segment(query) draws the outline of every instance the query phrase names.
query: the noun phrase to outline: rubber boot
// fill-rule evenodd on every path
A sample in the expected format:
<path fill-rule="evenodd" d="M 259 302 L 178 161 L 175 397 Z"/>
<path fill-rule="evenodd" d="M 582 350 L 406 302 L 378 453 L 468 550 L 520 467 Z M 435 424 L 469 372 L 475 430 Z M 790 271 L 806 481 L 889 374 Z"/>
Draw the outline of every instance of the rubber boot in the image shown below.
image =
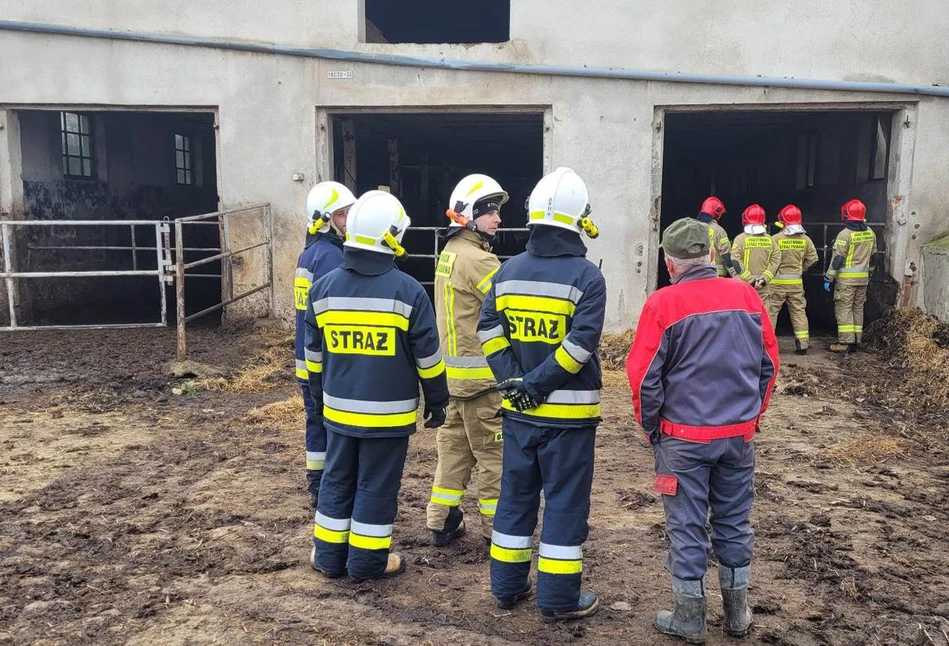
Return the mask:
<path fill-rule="evenodd" d="M 707 633 L 706 621 L 707 601 L 705 595 L 704 579 L 696 580 L 684 580 L 673 577 L 672 582 L 672 595 L 674 607 L 672 611 L 662 610 L 658 611 L 654 623 L 655 628 L 665 634 L 681 637 L 691 644 L 705 644 Z"/>
<path fill-rule="evenodd" d="M 341 577 L 345 575 L 345 572 L 340 572 L 336 573 L 332 572 L 329 572 L 318 567 L 316 560 L 316 547 L 314 546 L 311 551 L 310 558 L 310 563 L 312 568 L 316 571 L 320 573 L 327 578 L 333 579 Z"/>
<path fill-rule="evenodd" d="M 532 579 L 528 577 L 525 584 L 524 588 L 520 591 L 510 596 L 500 597 L 496 597 L 497 603 L 497 608 L 505 610 L 510 610 L 514 608 L 518 602 L 529 597 L 532 591 L 533 584 Z"/>
<path fill-rule="evenodd" d="M 850 351 L 851 344 L 837 343 L 832 343 L 828 348 L 830 352 L 837 353 L 846 353 Z"/>
<path fill-rule="evenodd" d="M 455 540 L 464 535 L 466 530 L 462 511 L 457 507 L 451 507 L 445 522 L 444 530 L 440 531 L 431 530 L 432 538 L 432 544 L 437 547 L 445 547 L 451 544 Z"/>
<path fill-rule="evenodd" d="M 380 575 L 372 578 L 377 579 L 387 579 L 396 577 L 404 572 L 406 568 L 406 560 L 399 552 L 393 552 L 388 554 L 387 566 L 384 572 Z M 354 582 L 360 583 L 364 582 L 370 579 L 364 579 L 351 577 Z"/>
<path fill-rule="evenodd" d="M 720 566 L 719 573 L 724 609 L 724 629 L 727 634 L 734 637 L 744 637 L 749 631 L 753 622 L 753 614 L 747 602 L 747 594 L 750 566 L 746 566 L 739 568 L 731 568 Z"/>
<path fill-rule="evenodd" d="M 541 611 L 543 622 L 548 623 L 578 620 L 587 618 L 593 615 L 598 611 L 599 603 L 597 595 L 591 591 L 581 591 L 576 610 L 570 611 Z"/>
<path fill-rule="evenodd" d="M 795 354 L 803 356 L 807 354 L 807 348 L 803 347 L 799 340 L 795 340 Z"/>

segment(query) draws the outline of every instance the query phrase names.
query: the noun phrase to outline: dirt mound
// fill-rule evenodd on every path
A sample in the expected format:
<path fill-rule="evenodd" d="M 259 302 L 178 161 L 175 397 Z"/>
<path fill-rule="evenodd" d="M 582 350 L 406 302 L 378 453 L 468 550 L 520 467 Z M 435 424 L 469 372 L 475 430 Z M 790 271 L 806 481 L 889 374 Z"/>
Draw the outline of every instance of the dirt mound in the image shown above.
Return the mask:
<path fill-rule="evenodd" d="M 264 339 L 263 348 L 236 374 L 229 378 L 221 376 L 210 376 L 197 380 L 194 385 L 199 390 L 233 393 L 244 393 L 263 392 L 288 383 L 294 376 L 294 335 L 284 330 L 271 330 L 263 334 Z"/>
<path fill-rule="evenodd" d="M 598 351 L 601 364 L 604 370 L 625 370 L 626 360 L 635 337 L 635 329 L 629 329 L 622 333 L 618 334 L 609 334 L 602 337 Z"/>

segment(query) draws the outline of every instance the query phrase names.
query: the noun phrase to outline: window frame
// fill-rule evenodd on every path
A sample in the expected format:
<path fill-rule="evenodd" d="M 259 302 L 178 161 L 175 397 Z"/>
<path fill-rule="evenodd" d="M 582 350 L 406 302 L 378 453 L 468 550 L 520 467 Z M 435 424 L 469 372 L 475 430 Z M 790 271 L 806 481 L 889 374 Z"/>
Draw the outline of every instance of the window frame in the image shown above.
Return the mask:
<path fill-rule="evenodd" d="M 175 153 L 174 157 L 175 169 L 175 181 L 177 186 L 195 187 L 197 184 L 195 176 L 194 161 L 194 150 L 193 139 L 191 135 L 177 132 L 175 134 Z M 179 164 L 179 155 L 181 161 Z"/>
<path fill-rule="evenodd" d="M 60 113 L 61 157 L 63 178 L 72 180 L 97 181 L 94 131 L 93 130 L 93 121 L 88 114 L 63 110 Z M 78 138 L 78 154 L 72 153 L 69 146 L 70 136 Z M 80 172 L 78 174 L 71 172 L 72 160 L 78 160 Z M 67 115 L 76 116 L 76 130 L 71 129 Z"/>

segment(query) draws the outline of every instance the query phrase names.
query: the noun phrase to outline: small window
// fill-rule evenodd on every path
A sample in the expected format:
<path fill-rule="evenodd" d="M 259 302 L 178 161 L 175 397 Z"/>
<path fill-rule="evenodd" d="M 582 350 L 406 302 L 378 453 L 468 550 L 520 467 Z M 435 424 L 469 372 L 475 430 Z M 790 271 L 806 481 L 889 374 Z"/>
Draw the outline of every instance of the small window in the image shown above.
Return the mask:
<path fill-rule="evenodd" d="M 93 179 L 93 163 L 91 121 L 87 115 L 70 112 L 61 112 L 62 169 L 64 177 Z"/>
<path fill-rule="evenodd" d="M 191 137 L 187 135 L 175 134 L 175 146 L 176 180 L 178 185 L 193 185 L 192 149 L 191 142 Z"/>
<path fill-rule="evenodd" d="M 884 179 L 887 177 L 892 118 L 892 114 L 879 114 L 872 121 L 873 128 L 871 133 L 870 160 L 870 180 L 876 180 Z"/>
<path fill-rule="evenodd" d="M 510 0 L 480 0 L 476 3 L 458 3 L 439 0 L 360 0 L 364 2 L 365 32 L 365 43 L 451 43 L 455 44 L 500 43 L 508 41 L 510 37 Z"/>

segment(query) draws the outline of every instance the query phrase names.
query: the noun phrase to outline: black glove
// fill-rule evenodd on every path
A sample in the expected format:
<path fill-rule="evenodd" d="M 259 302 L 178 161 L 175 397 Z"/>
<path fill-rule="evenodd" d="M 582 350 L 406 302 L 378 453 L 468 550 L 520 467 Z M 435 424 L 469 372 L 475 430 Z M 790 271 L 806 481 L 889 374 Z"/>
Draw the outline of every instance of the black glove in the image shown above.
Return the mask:
<path fill-rule="evenodd" d="M 426 404 L 423 415 L 423 419 L 428 420 L 424 423 L 424 427 L 432 429 L 437 428 L 443 425 L 446 419 L 446 409 L 444 406 L 438 407 L 430 407 Z"/>
<path fill-rule="evenodd" d="M 498 385 L 498 389 L 516 411 L 521 412 L 537 407 L 541 404 L 529 393 L 524 384 L 523 379 L 519 378 L 505 380 Z"/>

